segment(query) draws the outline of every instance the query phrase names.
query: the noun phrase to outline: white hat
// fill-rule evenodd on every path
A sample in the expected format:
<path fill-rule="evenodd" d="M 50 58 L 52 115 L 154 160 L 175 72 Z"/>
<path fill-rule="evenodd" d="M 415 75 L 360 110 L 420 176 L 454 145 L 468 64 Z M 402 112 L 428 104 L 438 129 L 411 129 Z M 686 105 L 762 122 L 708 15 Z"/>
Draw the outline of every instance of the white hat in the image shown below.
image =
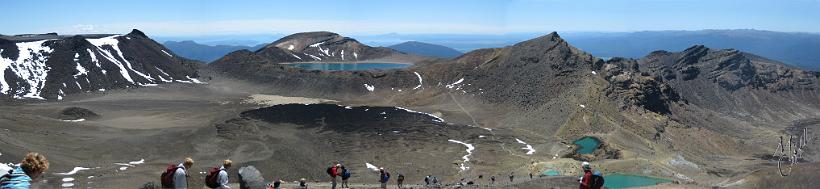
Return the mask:
<path fill-rule="evenodd" d="M 582 168 L 587 169 L 591 168 L 590 167 L 590 163 L 585 161 L 583 162 L 582 163 Z"/>

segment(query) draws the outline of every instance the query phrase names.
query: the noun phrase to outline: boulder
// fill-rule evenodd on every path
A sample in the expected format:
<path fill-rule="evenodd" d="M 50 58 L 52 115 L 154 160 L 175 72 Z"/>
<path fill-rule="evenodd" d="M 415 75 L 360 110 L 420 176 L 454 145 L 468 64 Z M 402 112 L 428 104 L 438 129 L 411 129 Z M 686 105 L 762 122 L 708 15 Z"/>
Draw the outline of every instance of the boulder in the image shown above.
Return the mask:
<path fill-rule="evenodd" d="M 265 183 L 266 183 L 260 172 L 253 166 L 247 166 L 239 169 L 238 171 L 240 188 L 243 189 L 262 189 L 266 187 Z"/>

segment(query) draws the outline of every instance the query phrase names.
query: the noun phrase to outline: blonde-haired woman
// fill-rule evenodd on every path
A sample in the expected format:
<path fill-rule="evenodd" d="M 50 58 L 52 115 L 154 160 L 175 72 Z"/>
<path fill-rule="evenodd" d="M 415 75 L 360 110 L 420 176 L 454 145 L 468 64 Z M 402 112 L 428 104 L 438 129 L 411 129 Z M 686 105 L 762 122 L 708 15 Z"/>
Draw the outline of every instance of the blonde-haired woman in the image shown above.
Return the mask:
<path fill-rule="evenodd" d="M 49 168 L 49 163 L 47 159 L 42 155 L 38 153 L 29 152 L 26 156 L 21 162 L 20 165 L 13 169 L 10 174 L 7 175 L 0 179 L 0 189 L 26 189 L 30 188 L 30 184 L 36 179 L 40 178 L 43 173 Z"/>

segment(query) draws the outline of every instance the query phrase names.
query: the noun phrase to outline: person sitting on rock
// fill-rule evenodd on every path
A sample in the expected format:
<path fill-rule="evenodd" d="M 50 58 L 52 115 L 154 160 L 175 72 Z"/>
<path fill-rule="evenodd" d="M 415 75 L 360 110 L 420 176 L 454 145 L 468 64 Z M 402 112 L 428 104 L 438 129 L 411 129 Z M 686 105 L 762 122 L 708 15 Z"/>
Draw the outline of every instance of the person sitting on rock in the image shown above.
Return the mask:
<path fill-rule="evenodd" d="M 47 159 L 42 155 L 38 153 L 29 152 L 25 157 L 18 166 L 7 173 L 0 173 L 4 177 L 0 178 L 0 189 L 29 189 L 32 182 L 36 179 L 40 178 L 45 171 L 49 168 L 49 163 Z"/>

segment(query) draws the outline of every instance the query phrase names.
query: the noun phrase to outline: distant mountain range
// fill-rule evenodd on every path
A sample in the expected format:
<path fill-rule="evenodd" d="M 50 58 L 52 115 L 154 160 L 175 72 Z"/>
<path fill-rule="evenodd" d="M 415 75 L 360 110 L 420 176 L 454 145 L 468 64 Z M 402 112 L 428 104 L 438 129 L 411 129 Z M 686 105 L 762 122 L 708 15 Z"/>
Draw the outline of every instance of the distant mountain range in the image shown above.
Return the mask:
<path fill-rule="evenodd" d="M 265 46 L 267 44 L 261 44 L 254 46 L 232 45 L 210 45 L 200 44 L 194 41 L 187 40 L 185 41 L 167 41 L 163 44 L 166 48 L 170 49 L 179 55 L 187 58 L 202 61 L 208 63 L 213 61 L 231 52 L 239 50 L 246 49 L 251 51 L 255 51 Z"/>
<path fill-rule="evenodd" d="M 452 48 L 440 45 L 433 44 L 415 41 L 407 41 L 399 44 L 388 46 L 388 48 L 394 49 L 402 52 L 432 57 L 447 58 L 453 58 L 462 55 L 463 53 L 459 51 Z"/>
<path fill-rule="evenodd" d="M 278 77 L 275 72 L 265 70 L 271 68 L 285 70 L 302 70 L 276 63 L 301 62 L 359 62 L 363 61 L 417 63 L 431 58 L 406 53 L 384 47 L 373 47 L 360 43 L 355 39 L 330 32 L 319 31 L 298 33 L 287 36 L 275 41 L 256 51 L 242 50 L 232 52 L 208 65 L 235 77 L 257 79 L 265 79 L 269 76 Z"/>
<path fill-rule="evenodd" d="M 566 39 L 579 48 L 599 57 L 626 57 L 635 58 L 640 57 L 656 50 L 679 51 L 683 50 L 694 45 L 703 45 L 720 49 L 735 49 L 755 54 L 809 70 L 820 70 L 820 34 L 778 32 L 755 30 L 703 30 L 699 31 L 654 31 L 627 33 L 578 33 L 565 35 Z"/>
<path fill-rule="evenodd" d="M 710 30 L 688 31 L 654 31 L 632 32 L 563 32 L 563 38 L 572 43 L 576 47 L 599 57 L 616 57 L 639 58 L 656 50 L 680 51 L 695 45 L 703 45 L 715 48 L 730 48 L 752 53 L 788 64 L 811 70 L 820 71 L 820 46 L 820 34 L 806 33 L 794 33 L 744 29 L 742 30 Z M 426 43 L 440 45 L 463 52 L 484 48 L 496 48 L 512 45 L 518 42 L 540 36 L 542 33 L 516 33 L 496 35 L 484 34 L 392 34 L 355 36 L 355 38 L 365 44 L 372 46 L 386 46 L 410 53 L 436 57 L 446 57 L 438 55 L 405 49 L 399 49 L 396 44 L 412 41 L 422 41 Z M 222 43 L 213 42 L 209 43 L 228 45 L 239 39 L 245 39 L 238 35 L 233 39 L 228 36 L 220 36 Z M 212 61 L 216 55 L 209 55 L 208 59 L 192 58 L 205 61 Z M 208 37 L 196 41 L 208 41 Z M 270 35 L 263 38 L 273 37 L 278 35 Z M 179 52 L 183 57 L 187 53 Z M 262 38 L 258 36 L 252 39 Z"/>

